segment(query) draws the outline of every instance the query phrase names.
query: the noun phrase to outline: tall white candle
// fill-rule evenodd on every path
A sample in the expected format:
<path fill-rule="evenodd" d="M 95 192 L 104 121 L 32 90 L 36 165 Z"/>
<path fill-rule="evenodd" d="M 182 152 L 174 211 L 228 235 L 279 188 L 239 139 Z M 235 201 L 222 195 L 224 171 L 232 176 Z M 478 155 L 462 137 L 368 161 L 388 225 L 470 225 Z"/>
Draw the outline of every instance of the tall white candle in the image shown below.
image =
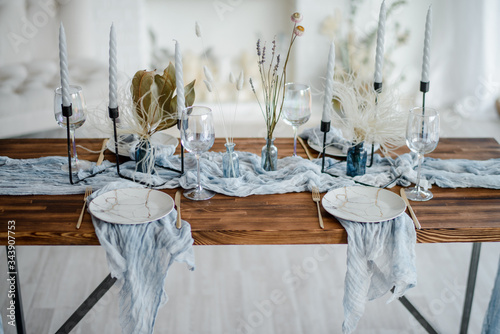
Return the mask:
<path fill-rule="evenodd" d="M 386 11 L 385 0 L 384 0 L 381 5 L 380 9 L 378 26 L 377 35 L 376 56 L 375 67 L 374 82 L 378 83 L 382 83 L 382 72 L 384 52 L 384 39 L 385 31 Z"/>
<path fill-rule="evenodd" d="M 116 35 L 113 23 L 110 28 L 109 51 L 109 108 L 118 108 L 117 101 L 117 52 Z"/>
<path fill-rule="evenodd" d="M 432 8 L 430 5 L 427 12 L 426 20 L 425 33 L 424 45 L 423 56 L 422 71 L 421 82 L 429 82 L 430 53 L 430 44 L 432 25 Z"/>
<path fill-rule="evenodd" d="M 322 122 L 330 122 L 331 118 L 331 114 L 333 93 L 333 82 L 335 59 L 335 45 L 333 41 L 332 41 L 329 52 L 329 55 L 327 67 L 325 88 L 323 109 Z"/>
<path fill-rule="evenodd" d="M 178 41 L 176 41 L 175 48 L 175 65 L 176 83 L 177 101 L 177 105 L 178 117 L 180 118 L 181 113 L 185 107 L 184 85 L 183 78 L 183 72 L 182 57 L 180 49 L 180 45 Z"/>
<path fill-rule="evenodd" d="M 71 105 L 70 93 L 69 80 L 69 76 L 67 56 L 67 52 L 65 31 L 61 21 L 59 32 L 59 46 L 60 68 L 61 85 L 62 101 L 62 105 L 67 107 Z"/>

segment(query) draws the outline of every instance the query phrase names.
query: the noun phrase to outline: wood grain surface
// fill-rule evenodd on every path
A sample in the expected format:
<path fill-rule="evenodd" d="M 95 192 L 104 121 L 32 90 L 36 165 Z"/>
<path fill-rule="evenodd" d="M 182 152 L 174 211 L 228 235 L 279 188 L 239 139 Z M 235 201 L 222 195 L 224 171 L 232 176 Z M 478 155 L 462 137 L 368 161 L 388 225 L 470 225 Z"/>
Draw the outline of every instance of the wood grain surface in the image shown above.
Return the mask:
<path fill-rule="evenodd" d="M 245 244 L 310 244 L 347 243 L 347 234 L 335 218 L 322 209 L 325 226 L 325 230 L 319 229 L 316 207 L 309 192 L 271 195 L 256 195 L 243 198 L 231 197 L 218 194 L 210 200 L 199 202 L 182 199 L 182 218 L 191 223 L 193 236 L 197 245 Z M 427 202 L 411 202 L 423 229 L 417 232 L 418 242 L 432 243 L 441 242 L 477 242 L 500 241 L 500 190 L 470 188 L 464 189 L 444 189 L 433 187 L 434 198 Z M 16 220 L 16 245 L 99 245 L 89 214 L 86 213 L 81 227 L 78 231 L 75 227 L 80 211 L 84 194 L 64 196 L 0 196 L 0 244 L 5 245 L 7 241 L 7 221 Z M 494 139 L 486 138 L 446 139 L 441 139 L 436 150 L 428 156 L 447 159 L 464 158 L 481 160 L 500 157 L 500 146 Z M 62 139 L 0 139 L 0 156 L 8 156 L 12 158 L 33 158 L 52 155 L 65 155 L 67 143 Z M 265 142 L 259 138 L 236 138 L 236 150 L 259 154 Z M 277 138 L 275 143 L 279 151 L 279 157 L 290 156 L 293 151 L 293 138 Z M 77 143 L 95 151 L 101 148 L 102 139 L 79 139 Z M 84 159 L 96 161 L 99 156 L 79 149 L 79 156 Z M 224 151 L 224 139 L 216 139 L 212 151 Z M 114 161 L 114 155 L 106 151 L 105 159 Z M 305 151 L 298 145 L 298 154 L 306 158 Z M 163 190 L 173 197 L 177 189 Z M 399 186 L 389 190 L 399 193 Z M 406 152 L 407 148 L 401 148 L 398 153 Z"/>

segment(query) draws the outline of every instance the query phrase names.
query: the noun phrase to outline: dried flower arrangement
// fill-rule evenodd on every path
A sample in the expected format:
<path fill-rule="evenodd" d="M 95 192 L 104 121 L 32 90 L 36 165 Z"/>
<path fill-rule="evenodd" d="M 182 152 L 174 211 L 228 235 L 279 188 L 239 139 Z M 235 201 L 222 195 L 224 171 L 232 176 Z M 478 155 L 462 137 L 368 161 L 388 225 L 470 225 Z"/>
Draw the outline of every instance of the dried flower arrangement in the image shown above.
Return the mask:
<path fill-rule="evenodd" d="M 334 93 L 333 100 L 339 103 L 339 107 L 338 111 L 332 113 L 332 124 L 338 125 L 341 129 L 345 138 L 354 144 L 358 144 L 362 142 L 379 143 L 384 151 L 390 151 L 405 144 L 405 132 L 407 115 L 398 108 L 398 98 L 394 90 L 387 86 L 383 92 L 378 94 L 374 92 L 372 82 L 364 81 L 358 77 L 352 74 L 344 74 L 342 80 L 334 82 Z"/>
<path fill-rule="evenodd" d="M 125 124 L 122 128 L 124 132 L 129 132 L 137 135 L 143 140 L 147 140 L 156 132 L 165 130 L 177 124 L 178 117 L 177 112 L 177 96 L 174 96 L 176 89 L 175 67 L 171 62 L 162 74 L 158 74 L 154 71 L 141 70 L 135 73 L 130 88 L 131 96 L 128 103 L 124 103 L 122 108 L 123 119 Z M 185 86 L 185 100 L 186 106 L 190 106 L 194 103 L 195 97 L 195 92 L 194 88 L 195 80 Z"/>
<path fill-rule="evenodd" d="M 272 40 L 271 58 L 267 66 L 266 61 L 266 46 L 261 47 L 261 42 L 259 38 L 256 45 L 258 60 L 258 64 L 260 75 L 262 92 L 263 106 L 257 93 L 252 79 L 250 77 L 250 84 L 259 104 L 262 113 L 266 122 L 267 134 L 267 139 L 273 139 L 273 133 L 277 123 L 281 117 L 282 108 L 284 99 L 284 87 L 286 83 L 286 72 L 291 50 L 296 38 L 304 33 L 304 27 L 296 24 L 302 21 L 302 15 L 297 12 L 291 15 L 291 19 L 294 24 L 286 57 L 282 67 L 280 70 L 281 55 L 276 53 L 276 40 Z"/>

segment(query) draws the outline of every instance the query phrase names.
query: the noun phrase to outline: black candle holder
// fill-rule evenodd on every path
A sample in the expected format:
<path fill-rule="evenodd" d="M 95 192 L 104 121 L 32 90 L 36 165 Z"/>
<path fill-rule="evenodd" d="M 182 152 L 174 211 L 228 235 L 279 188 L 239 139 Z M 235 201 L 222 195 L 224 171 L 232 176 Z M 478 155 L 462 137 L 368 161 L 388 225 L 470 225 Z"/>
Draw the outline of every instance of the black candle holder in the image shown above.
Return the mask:
<path fill-rule="evenodd" d="M 382 91 L 382 83 L 380 82 L 374 82 L 374 90 L 376 94 L 375 99 L 375 104 L 378 105 L 378 93 L 379 95 Z M 368 167 L 372 167 L 373 163 L 375 147 L 375 143 L 373 141 L 372 143 L 371 148 L 370 163 L 366 166 Z"/>
<path fill-rule="evenodd" d="M 62 115 L 66 118 L 66 125 L 67 145 L 68 167 L 68 171 L 70 184 L 74 185 L 77 184 L 82 181 L 95 176 L 96 175 L 102 173 L 105 169 L 102 170 L 96 173 L 91 174 L 81 179 L 77 178 L 75 181 L 73 178 L 72 168 L 71 161 L 71 152 L 70 129 L 70 118 L 72 115 L 72 104 L 68 105 L 70 106 L 65 106 L 61 104 Z"/>
<path fill-rule="evenodd" d="M 326 122 L 322 121 L 321 120 L 321 125 L 320 129 L 324 134 L 323 138 L 322 155 L 322 163 L 321 172 L 324 173 L 325 173 L 325 159 L 326 153 L 325 155 L 326 146 L 326 142 L 327 134 L 330 130 L 331 125 L 331 121 Z"/>
<path fill-rule="evenodd" d="M 108 107 L 109 116 L 112 120 L 113 124 L 113 130 L 115 149 L 116 165 L 117 173 L 119 177 L 125 179 L 142 184 L 148 186 L 152 186 L 148 183 L 136 180 L 133 178 L 123 175 L 120 171 L 120 161 L 118 147 L 118 139 L 116 121 L 119 115 L 118 107 L 114 108 Z M 181 166 L 180 170 L 174 168 L 168 167 L 160 166 L 158 167 L 176 172 L 180 174 L 184 174 L 184 149 L 181 141 Z M 180 118 L 177 123 L 177 126 L 180 130 Z M 158 186 L 165 184 L 165 183 Z"/>

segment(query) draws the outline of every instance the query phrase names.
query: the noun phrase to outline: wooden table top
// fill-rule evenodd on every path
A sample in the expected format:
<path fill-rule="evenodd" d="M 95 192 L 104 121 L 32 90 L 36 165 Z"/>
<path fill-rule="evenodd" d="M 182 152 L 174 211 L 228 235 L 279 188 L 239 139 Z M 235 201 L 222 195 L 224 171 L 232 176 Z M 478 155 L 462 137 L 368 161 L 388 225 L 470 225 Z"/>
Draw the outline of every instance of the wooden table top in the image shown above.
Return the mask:
<path fill-rule="evenodd" d="M 319 229 L 316 205 L 312 200 L 309 192 L 270 195 L 256 195 L 243 198 L 231 197 L 217 194 L 211 200 L 198 202 L 182 199 L 182 217 L 191 224 L 193 237 L 196 245 L 249 244 L 310 244 L 347 243 L 346 231 L 335 218 L 322 209 L 325 229 Z M 487 242 L 500 241 L 500 190 L 472 188 L 462 189 L 444 189 L 432 187 L 434 198 L 427 202 L 411 202 L 423 228 L 417 231 L 418 242 L 428 243 L 439 242 Z M 15 245 L 99 245 L 89 214 L 85 214 L 81 228 L 77 230 L 75 226 L 81 209 L 83 195 L 54 196 L 38 195 L 34 196 L 0 196 L 0 244 L 7 245 L 7 225 L 9 220 L 15 220 Z M 462 158 L 481 160 L 500 157 L 500 145 L 492 138 L 470 138 L 448 139 L 440 139 L 438 148 L 428 156 L 445 159 Z M 33 158 L 51 155 L 64 155 L 66 151 L 66 139 L 0 139 L 0 156 L 8 156 L 12 158 Z M 235 138 L 236 150 L 259 153 L 265 142 L 260 138 Z M 292 138 L 279 138 L 275 141 L 280 158 L 293 154 Z M 77 143 L 93 150 L 99 150 L 103 139 L 79 139 Z M 80 158 L 96 161 L 98 155 L 79 150 Z M 216 139 L 213 151 L 224 151 L 224 139 Z M 114 162 L 114 155 L 107 151 L 105 158 Z M 298 154 L 306 158 L 304 150 L 298 145 Z M 177 189 L 163 190 L 173 197 Z M 399 194 L 399 186 L 389 190 Z M 401 148 L 399 153 L 407 152 L 407 148 Z"/>

